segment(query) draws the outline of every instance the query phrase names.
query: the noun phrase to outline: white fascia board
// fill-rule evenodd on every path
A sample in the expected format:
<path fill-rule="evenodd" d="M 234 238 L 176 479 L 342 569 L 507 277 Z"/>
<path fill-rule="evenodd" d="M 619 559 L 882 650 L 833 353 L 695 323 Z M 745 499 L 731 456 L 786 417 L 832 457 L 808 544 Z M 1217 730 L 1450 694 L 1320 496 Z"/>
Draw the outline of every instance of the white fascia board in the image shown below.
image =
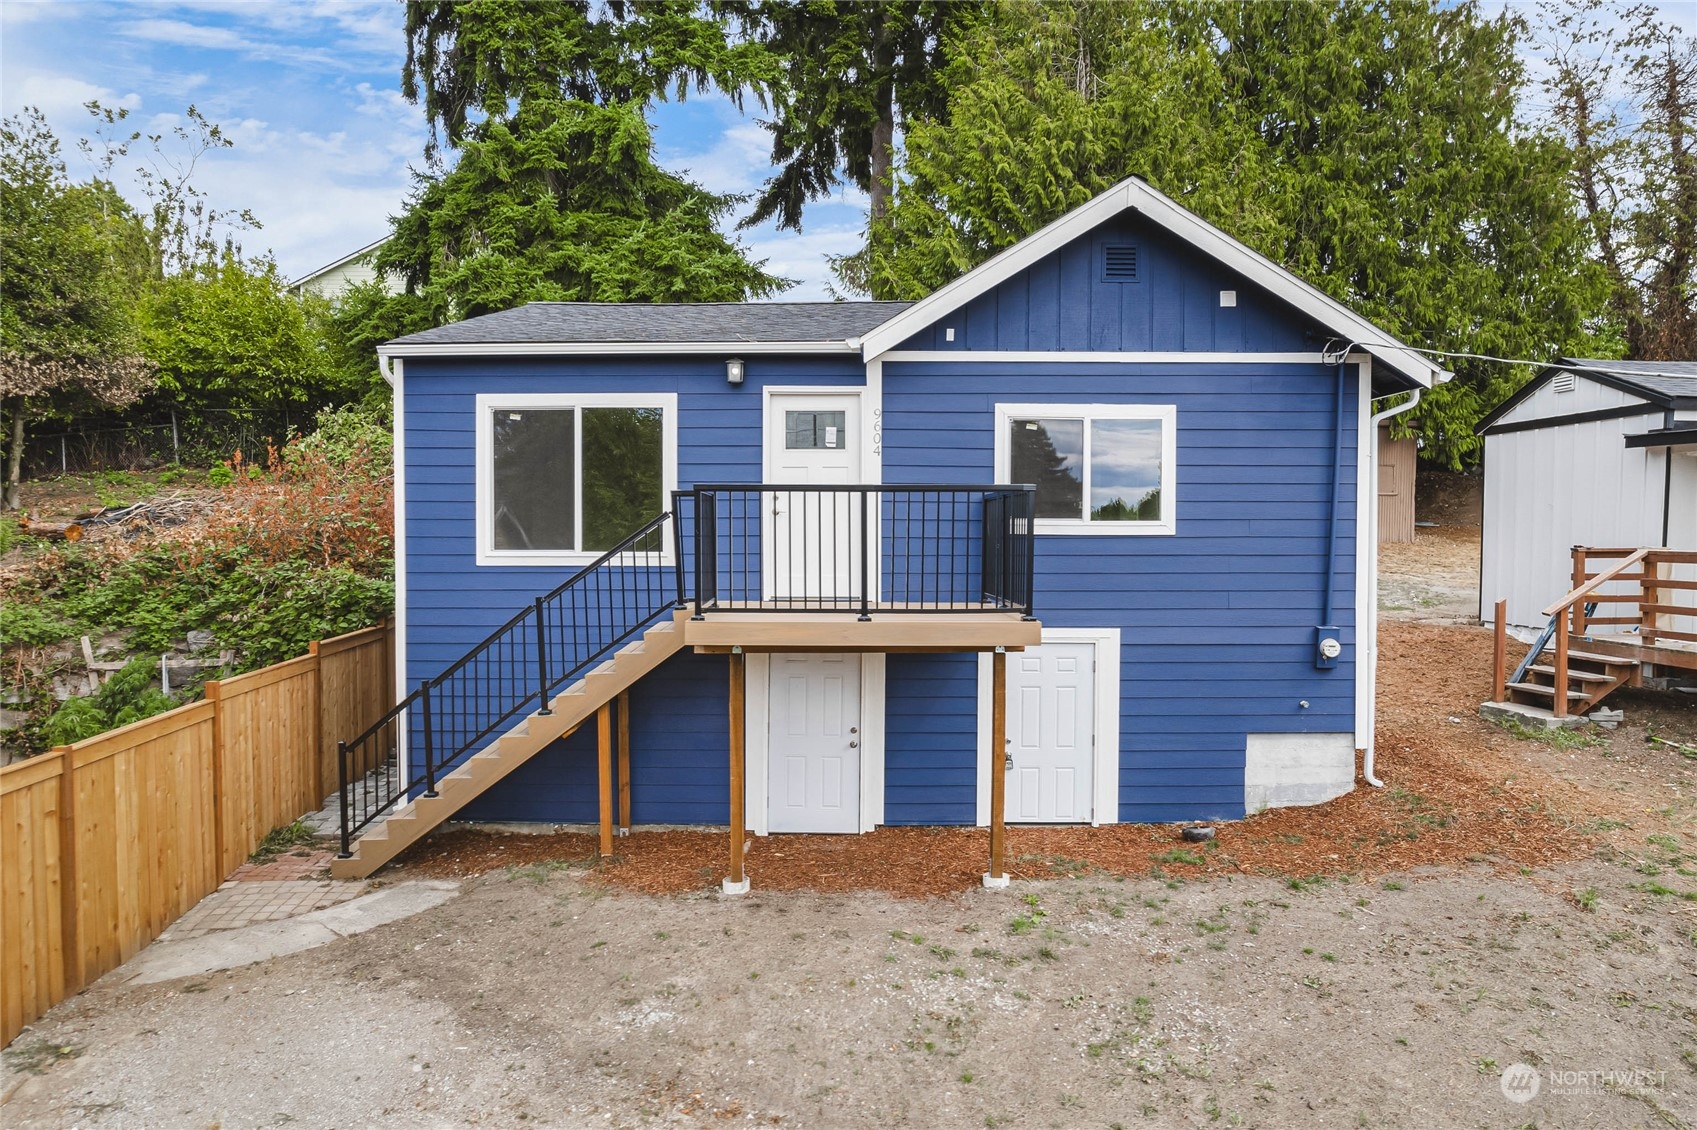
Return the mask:
<path fill-rule="evenodd" d="M 853 339 L 842 341 L 772 342 L 571 342 L 386 344 L 378 348 L 379 357 L 463 357 L 689 355 L 729 356 L 763 354 L 859 354 L 860 342 Z"/>
<path fill-rule="evenodd" d="M 323 266 L 285 285 L 285 289 L 295 289 L 313 281 L 330 272 L 357 260 L 385 244 L 391 237 L 385 236 L 341 258 Z"/>
<path fill-rule="evenodd" d="M 1365 347 L 1391 367 L 1428 388 L 1441 380 L 1445 371 L 1354 312 L 1133 177 L 1117 185 L 982 264 L 865 335 L 862 353 L 869 360 L 887 353 L 920 330 L 989 291 L 1055 251 L 1126 210 L 1135 210 L 1152 222 L 1355 344 Z"/>

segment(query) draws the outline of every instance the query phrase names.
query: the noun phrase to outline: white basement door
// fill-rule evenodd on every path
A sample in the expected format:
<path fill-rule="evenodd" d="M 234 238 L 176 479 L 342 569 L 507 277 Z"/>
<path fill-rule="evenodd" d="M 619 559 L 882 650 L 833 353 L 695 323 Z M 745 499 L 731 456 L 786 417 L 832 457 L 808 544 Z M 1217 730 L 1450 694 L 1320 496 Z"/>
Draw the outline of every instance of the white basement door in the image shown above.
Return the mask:
<path fill-rule="evenodd" d="M 769 830 L 775 832 L 857 833 L 860 829 L 859 797 L 861 737 L 860 714 L 861 659 L 854 653 L 813 654 L 776 653 L 771 658 L 768 807 Z"/>
<path fill-rule="evenodd" d="M 1092 820 L 1095 703 L 1094 646 L 1088 643 L 1050 643 L 1008 655 L 1007 751 L 1009 759 L 1006 820 L 1037 823 L 1084 823 Z"/>

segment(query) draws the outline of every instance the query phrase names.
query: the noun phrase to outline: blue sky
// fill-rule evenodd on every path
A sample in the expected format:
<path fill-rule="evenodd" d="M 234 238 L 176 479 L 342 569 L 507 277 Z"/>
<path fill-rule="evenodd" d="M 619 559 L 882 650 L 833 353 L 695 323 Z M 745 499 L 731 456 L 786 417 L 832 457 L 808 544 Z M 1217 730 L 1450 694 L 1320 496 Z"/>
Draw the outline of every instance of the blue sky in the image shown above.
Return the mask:
<path fill-rule="evenodd" d="M 9 116 L 30 104 L 40 108 L 63 140 L 73 176 L 91 171 L 71 142 L 92 124 L 81 106 L 92 98 L 131 110 L 133 124 L 150 133 L 169 129 L 191 103 L 228 132 L 237 147 L 207 157 L 195 179 L 219 208 L 250 208 L 264 226 L 243 238 L 248 251 L 271 250 L 285 276 L 295 278 L 381 237 L 409 191 L 409 167 L 421 164 L 425 129 L 421 113 L 398 94 L 404 43 L 400 0 L 210 0 L 178 3 L 135 0 L 0 0 L 0 111 Z M 769 173 L 767 137 L 754 121 L 717 96 L 658 106 L 653 115 L 660 161 L 718 192 L 751 193 Z M 826 298 L 827 257 L 859 246 L 867 202 L 854 190 L 809 207 L 803 233 L 779 233 L 769 225 L 739 235 L 754 256 L 766 259 L 770 270 L 799 282 L 784 298 Z M 1690 26 L 1689 0 L 1661 0 L 1662 13 Z M 1516 0 L 1486 0 L 1487 11 L 1507 6 L 1532 10 Z"/>
<path fill-rule="evenodd" d="M 28 105 L 39 106 L 62 141 L 73 177 L 92 171 L 72 142 L 93 126 L 82 104 L 92 99 L 131 110 L 131 124 L 147 133 L 167 130 L 191 103 L 224 128 L 236 145 L 205 157 L 194 178 L 218 208 L 250 208 L 264 227 L 242 237 L 248 251 L 271 250 L 285 276 L 294 278 L 381 237 L 409 191 L 409 167 L 420 167 L 426 132 L 422 113 L 398 94 L 404 46 L 400 0 L 171 3 L 7 0 L 0 1 L 0 109 L 9 117 Z M 653 116 L 660 161 L 718 192 L 753 192 L 769 173 L 767 134 L 717 96 L 658 106 Z M 784 298 L 823 299 L 829 274 L 824 257 L 858 247 L 866 206 L 861 193 L 852 192 L 811 206 L 801 235 L 762 227 L 738 236 L 776 274 L 799 280 Z"/>

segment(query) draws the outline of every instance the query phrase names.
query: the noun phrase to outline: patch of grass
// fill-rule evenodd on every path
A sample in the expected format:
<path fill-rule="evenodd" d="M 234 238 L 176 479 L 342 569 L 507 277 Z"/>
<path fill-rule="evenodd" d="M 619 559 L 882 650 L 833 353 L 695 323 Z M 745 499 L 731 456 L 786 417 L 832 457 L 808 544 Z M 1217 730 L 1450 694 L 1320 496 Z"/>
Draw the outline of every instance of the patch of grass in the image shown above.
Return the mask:
<path fill-rule="evenodd" d="M 249 857 L 249 861 L 258 864 L 266 863 L 294 847 L 312 843 L 316 835 L 303 819 L 298 819 L 288 825 L 274 828 L 267 834 Z"/>
<path fill-rule="evenodd" d="M 1153 856 L 1154 860 L 1161 863 L 1199 865 L 1205 863 L 1205 858 L 1201 854 L 1182 848 L 1175 848 L 1167 852 Z"/>
<path fill-rule="evenodd" d="M 1591 912 L 1595 910 L 1600 893 L 1594 888 L 1588 887 L 1573 893 L 1575 902 L 1582 911 Z"/>
<path fill-rule="evenodd" d="M 1527 726 L 1516 719 L 1511 718 L 1500 721 L 1499 726 L 1518 739 L 1535 741 L 1559 750 L 1570 750 L 1608 746 L 1609 740 L 1597 733 L 1589 726 L 1574 728 L 1561 727 L 1553 729 Z"/>
<path fill-rule="evenodd" d="M 506 873 L 509 880 L 528 880 L 539 884 L 546 883 L 551 875 L 559 871 L 570 870 L 572 862 L 564 860 L 545 860 L 521 867 L 509 867 Z"/>
<path fill-rule="evenodd" d="M 1671 896 L 1686 901 L 1697 902 L 1697 892 L 1674 889 L 1653 880 L 1649 880 L 1641 884 L 1636 885 L 1636 889 L 1642 890 L 1654 896 L 1660 897 Z"/>
<path fill-rule="evenodd" d="M 14 1070 L 34 1075 L 42 1075 L 60 1060 L 78 1058 L 83 1052 L 79 1046 L 69 1044 L 59 1045 L 39 1038 L 32 1041 L 19 1041 L 4 1050 L 3 1055 L 8 1065 Z"/>

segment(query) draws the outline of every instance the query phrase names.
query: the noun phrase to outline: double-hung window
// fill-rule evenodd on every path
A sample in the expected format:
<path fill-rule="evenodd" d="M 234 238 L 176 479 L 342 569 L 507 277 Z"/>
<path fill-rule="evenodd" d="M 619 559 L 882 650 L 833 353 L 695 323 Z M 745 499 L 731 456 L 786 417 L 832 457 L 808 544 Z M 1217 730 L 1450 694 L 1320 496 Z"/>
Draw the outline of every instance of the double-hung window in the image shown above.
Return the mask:
<path fill-rule="evenodd" d="M 548 394 L 478 395 L 477 400 L 477 560 L 479 564 L 572 565 L 590 563 L 664 511 L 676 481 L 676 394 Z M 659 538 L 655 547 L 670 552 L 670 538 Z"/>
<path fill-rule="evenodd" d="M 996 481 L 1036 485 L 1036 531 L 1040 534 L 1174 534 L 1176 527 L 1174 483 L 1176 448 L 1176 409 L 1173 405 L 999 404 L 996 411 Z"/>

